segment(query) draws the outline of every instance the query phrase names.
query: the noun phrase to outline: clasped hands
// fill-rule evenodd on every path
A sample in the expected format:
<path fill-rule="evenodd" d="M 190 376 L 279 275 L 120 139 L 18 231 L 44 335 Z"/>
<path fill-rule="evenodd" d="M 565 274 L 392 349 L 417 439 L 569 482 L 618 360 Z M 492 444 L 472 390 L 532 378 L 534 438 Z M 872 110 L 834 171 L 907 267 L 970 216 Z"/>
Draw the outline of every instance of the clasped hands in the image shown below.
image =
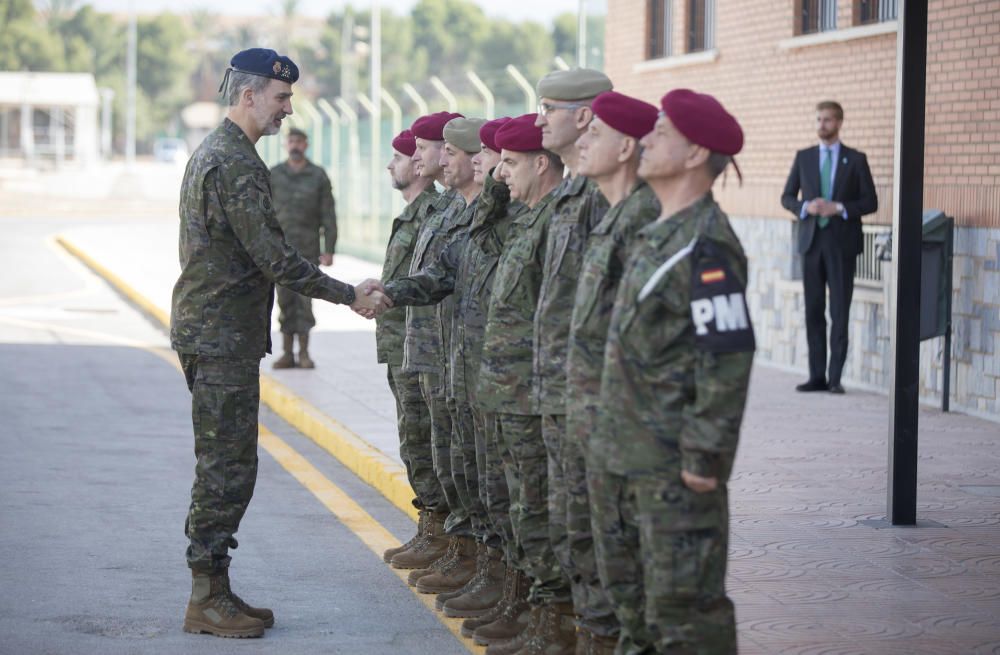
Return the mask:
<path fill-rule="evenodd" d="M 367 319 L 373 319 L 393 307 L 392 299 L 387 295 L 380 281 L 372 279 L 367 279 L 355 287 L 355 301 L 350 306 L 353 311 Z"/>
<path fill-rule="evenodd" d="M 808 214 L 816 216 L 824 216 L 829 217 L 836 216 L 840 216 L 841 212 L 838 208 L 839 203 L 827 200 L 823 198 L 815 198 L 807 203 L 806 210 Z"/>

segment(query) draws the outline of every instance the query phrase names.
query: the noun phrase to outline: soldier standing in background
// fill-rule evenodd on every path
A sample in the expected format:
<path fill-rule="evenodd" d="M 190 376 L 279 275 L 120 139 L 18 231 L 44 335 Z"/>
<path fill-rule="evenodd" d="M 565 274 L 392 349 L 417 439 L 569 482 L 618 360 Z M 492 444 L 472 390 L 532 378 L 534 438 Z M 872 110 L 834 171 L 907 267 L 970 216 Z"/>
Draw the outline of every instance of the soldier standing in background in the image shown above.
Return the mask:
<path fill-rule="evenodd" d="M 557 191 L 548 231 L 537 310 L 534 317 L 533 386 L 535 412 L 542 417 L 542 435 L 547 453 L 549 550 L 550 582 L 547 588 L 547 605 L 563 617 L 572 617 L 586 605 L 586 589 L 575 566 L 568 537 L 567 517 L 571 500 L 585 499 L 585 475 L 578 463 L 580 450 L 566 439 L 566 357 L 572 309 L 587 235 L 607 210 L 608 204 L 595 183 L 578 173 L 576 141 L 586 130 L 593 116 L 591 104 L 596 96 L 613 88 L 610 78 L 598 71 L 587 68 L 551 72 L 538 81 L 539 110 L 536 124 L 542 129 L 542 147 L 559 155 L 569 174 Z M 560 620 L 560 632 L 554 637 L 562 650 L 552 649 L 552 634 L 538 635 L 525 647 L 525 653 L 572 652 L 575 640 L 575 627 L 572 621 Z"/>
<path fill-rule="evenodd" d="M 307 133 L 292 127 L 287 136 L 288 160 L 271 169 L 273 200 L 277 217 L 288 242 L 308 260 L 326 266 L 332 265 L 337 236 L 337 226 L 335 206 L 330 180 L 324 170 L 307 159 L 305 153 L 308 147 Z M 283 337 L 283 354 L 273 364 L 274 369 L 299 368 L 312 369 L 315 365 L 308 352 L 309 332 L 315 325 L 310 298 L 280 286 L 277 290 L 280 329 Z M 293 354 L 293 338 L 298 334 L 299 348 L 298 361 Z"/>
<path fill-rule="evenodd" d="M 396 403 L 400 453 L 410 483 L 415 493 L 413 504 L 419 510 L 418 533 L 403 546 L 387 550 L 382 558 L 389 563 L 393 556 L 411 548 L 419 541 L 438 540 L 443 547 L 445 537 L 430 535 L 430 526 L 436 522 L 443 524 L 448 511 L 447 503 L 433 467 L 429 410 L 420 390 L 418 374 L 403 370 L 403 344 L 405 336 L 405 309 L 398 307 L 386 312 L 376 319 L 376 340 L 378 362 L 387 364 L 388 382 Z M 416 149 L 416 142 L 410 130 L 404 130 L 392 140 L 394 155 L 387 168 L 390 173 L 393 187 L 400 192 L 407 203 L 406 208 L 393 222 L 381 276 L 385 281 L 404 276 L 409 270 L 418 231 L 438 194 L 432 179 L 417 175 L 412 158 Z"/>
<path fill-rule="evenodd" d="M 501 432 L 507 448 L 505 463 L 510 494 L 512 527 L 526 575 L 532 578 L 530 617 L 524 620 L 524 602 L 512 603 L 509 611 L 492 623 L 475 629 L 474 636 L 478 642 L 491 644 L 488 653 L 515 653 L 537 632 L 554 635 L 564 621 L 546 601 L 552 598 L 551 587 L 563 585 L 561 574 L 551 554 L 547 513 L 547 459 L 534 397 L 532 370 L 533 323 L 537 305 L 548 224 L 564 168 L 558 156 L 542 148 L 542 130 L 535 125 L 537 114 L 528 114 L 512 120 L 498 130 L 494 140 L 501 149 L 502 174 L 512 197 L 531 208 L 512 222 L 508 239 L 497 265 L 489 311 L 487 317 L 477 395 L 481 411 L 497 413 Z"/>
<path fill-rule="evenodd" d="M 653 128 L 659 110 L 652 105 L 610 90 L 598 96 L 592 104 L 594 116 L 585 134 L 578 139 L 578 172 L 594 181 L 611 206 L 599 223 L 591 230 L 583 256 L 572 314 L 567 359 L 566 432 L 563 462 L 567 483 L 566 527 L 573 574 L 574 604 L 579 620 L 578 641 L 587 642 L 587 654 L 612 655 L 618 640 L 618 623 L 597 572 L 587 481 L 602 464 L 597 458 L 588 457 L 588 444 L 597 427 L 600 405 L 600 384 L 611 312 L 630 244 L 636 232 L 659 217 L 660 205 L 652 191 L 637 175 L 640 151 L 639 140 Z"/>
<path fill-rule="evenodd" d="M 599 572 L 622 627 L 618 647 L 621 653 L 676 652 L 722 655 L 737 653 L 734 607 L 725 590 L 729 520 L 727 482 L 733 465 L 748 388 L 755 341 L 745 302 L 747 261 L 739 241 L 711 193 L 714 182 L 741 149 L 744 138 L 740 126 L 715 98 L 681 88 L 664 95 L 655 129 L 643 138 L 639 171 L 661 203 L 661 217 L 640 230 L 633 241 L 612 311 L 602 379 L 600 426 L 589 444 L 590 456 L 604 462 L 600 483 L 591 487 Z"/>
<path fill-rule="evenodd" d="M 291 86 L 299 77 L 295 63 L 271 50 L 255 48 L 234 55 L 223 83 L 229 102 L 228 118 L 198 146 L 185 169 L 180 196 L 179 256 L 181 272 L 173 290 L 170 336 L 192 395 L 192 415 L 197 466 L 185 528 L 189 543 L 185 557 L 192 572 L 192 592 L 185 614 L 184 631 L 228 637 L 258 637 L 275 622 L 272 610 L 251 607 L 232 592 L 228 573 L 230 549 L 238 546 L 234 536 L 252 496 L 256 480 L 260 360 L 270 349 L 270 320 L 275 283 L 332 303 L 348 305 L 369 318 L 392 304 L 379 294 L 364 295 L 356 288 L 329 277 L 286 242 L 272 206 L 270 173 L 254 147 L 261 136 L 277 134 L 282 119 L 291 113 Z"/>

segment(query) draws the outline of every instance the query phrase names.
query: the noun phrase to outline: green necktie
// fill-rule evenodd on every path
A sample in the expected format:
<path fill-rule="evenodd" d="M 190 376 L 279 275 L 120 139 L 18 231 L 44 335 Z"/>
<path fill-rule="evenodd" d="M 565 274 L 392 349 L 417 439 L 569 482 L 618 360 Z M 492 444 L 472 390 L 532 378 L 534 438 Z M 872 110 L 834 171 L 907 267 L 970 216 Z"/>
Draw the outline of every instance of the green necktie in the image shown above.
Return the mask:
<path fill-rule="evenodd" d="M 832 200 L 832 186 L 831 182 L 832 164 L 832 148 L 826 148 L 820 172 L 821 180 L 821 194 L 825 200 Z M 819 216 L 818 223 L 820 229 L 826 228 L 829 223 L 829 217 L 825 216 Z"/>

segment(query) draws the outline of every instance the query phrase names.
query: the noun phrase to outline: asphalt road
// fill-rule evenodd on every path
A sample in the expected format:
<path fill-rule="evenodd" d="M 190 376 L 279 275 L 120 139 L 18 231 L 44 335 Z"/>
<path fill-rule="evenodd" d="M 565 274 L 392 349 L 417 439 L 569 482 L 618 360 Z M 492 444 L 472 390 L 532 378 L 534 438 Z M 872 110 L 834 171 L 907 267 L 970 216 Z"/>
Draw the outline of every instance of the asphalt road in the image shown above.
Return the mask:
<path fill-rule="evenodd" d="M 0 252 L 0 568 L 0 653 L 332 653 L 369 654 L 414 653 L 457 654 L 469 651 L 380 558 L 377 551 L 386 540 L 409 538 L 414 523 L 316 446 L 265 409 L 260 416 L 269 447 L 261 449 L 257 491 L 239 533 L 232 570 L 235 589 L 250 602 L 274 608 L 277 625 L 261 640 L 237 641 L 185 634 L 180 628 L 190 583 L 185 563 L 183 525 L 194 467 L 189 394 L 167 348 L 165 336 L 84 268 L 47 240 L 71 223 L 63 221 L 1 219 Z M 382 541 L 372 541 L 358 526 L 381 530 Z"/>

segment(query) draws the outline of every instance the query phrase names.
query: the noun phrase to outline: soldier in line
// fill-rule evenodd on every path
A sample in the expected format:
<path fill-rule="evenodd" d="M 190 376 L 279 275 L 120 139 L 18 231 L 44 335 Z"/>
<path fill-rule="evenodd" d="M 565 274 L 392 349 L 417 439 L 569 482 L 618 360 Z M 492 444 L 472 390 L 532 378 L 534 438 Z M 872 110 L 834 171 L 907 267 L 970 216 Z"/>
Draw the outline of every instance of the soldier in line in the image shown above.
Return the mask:
<path fill-rule="evenodd" d="M 511 120 L 498 131 L 494 140 L 501 149 L 502 174 L 513 197 L 531 208 L 514 220 L 506 243 L 498 261 L 486 325 L 477 397 L 482 411 L 495 413 L 507 448 L 504 465 L 508 478 L 512 527 L 525 571 L 533 580 L 530 613 L 524 618 L 523 603 L 513 603 L 510 611 L 492 624 L 475 629 L 476 642 L 490 643 L 489 653 L 515 653 L 538 633 L 547 643 L 557 643 L 563 618 L 550 603 L 549 587 L 563 584 L 558 565 L 553 566 L 547 522 L 547 460 L 541 432 L 541 418 L 537 413 L 532 382 L 533 324 L 538 299 L 548 224 L 564 169 L 560 158 L 542 147 L 542 130 L 534 124 L 538 115 L 529 114 Z"/>
<path fill-rule="evenodd" d="M 613 655 L 618 639 L 618 621 L 600 581 L 596 565 L 587 482 L 590 472 L 603 465 L 599 459 L 587 456 L 589 440 L 596 430 L 600 407 L 600 384 L 611 311 L 629 247 L 636 232 L 659 217 L 660 205 L 652 191 L 637 175 L 640 151 L 639 140 L 652 129 L 659 111 L 652 104 L 612 91 L 597 96 L 591 105 L 594 115 L 587 130 L 578 140 L 578 172 L 594 181 L 610 205 L 609 210 L 591 231 L 584 250 L 572 313 L 567 359 L 566 434 L 563 461 L 567 482 L 566 526 L 573 571 L 574 606 L 579 618 L 578 642 L 586 642 L 588 655 Z M 616 557 L 631 557 L 631 553 L 617 553 Z"/>
<path fill-rule="evenodd" d="M 469 531 L 452 535 L 451 557 L 427 569 L 425 574 L 413 573 L 417 589 L 421 593 L 447 594 L 460 591 L 475 575 L 485 553 L 486 518 L 484 509 L 479 499 L 475 451 L 475 422 L 460 381 L 456 384 L 453 356 L 453 325 L 456 309 L 456 299 L 450 294 L 436 304 L 439 347 L 447 405 L 451 418 L 450 470 L 463 513 L 468 519 Z M 451 214 L 443 224 L 434 259 L 424 258 L 424 265 L 433 265 L 451 242 L 465 239 L 475 215 L 482 184 L 475 181 L 471 159 L 479 149 L 478 129 L 487 121 L 474 118 L 456 117 L 446 123 L 442 131 L 444 143 L 440 160 L 445 186 L 456 192 L 463 201 L 462 209 Z"/>
<path fill-rule="evenodd" d="M 311 261 L 326 266 L 332 265 L 337 236 L 337 226 L 335 206 L 330 180 L 324 170 L 307 159 L 305 154 L 308 147 L 307 133 L 292 127 L 287 134 L 287 160 L 271 169 L 273 201 L 278 220 L 289 244 Z M 315 365 L 308 352 L 309 332 L 315 325 L 310 298 L 280 286 L 276 289 L 279 311 L 279 322 L 283 340 L 283 354 L 272 364 L 275 369 L 299 368 L 312 369 Z M 297 361 L 293 354 L 293 339 L 298 335 L 299 355 Z"/>
<path fill-rule="evenodd" d="M 549 606 L 560 614 L 559 651 L 549 648 L 549 652 L 573 652 L 576 629 L 572 620 L 587 604 L 587 589 L 574 562 L 575 556 L 588 557 L 586 552 L 574 554 L 568 538 L 567 516 L 571 502 L 585 501 L 585 475 L 579 463 L 579 450 L 566 436 L 566 357 L 572 307 L 587 235 L 607 210 L 608 204 L 595 183 L 578 173 L 576 140 L 585 132 L 593 116 L 591 105 L 596 96 L 613 88 L 610 79 L 598 70 L 573 69 L 549 73 L 538 82 L 539 110 L 536 124 L 542 129 L 542 147 L 559 155 L 568 172 L 557 193 L 547 235 L 537 309 L 534 319 L 533 384 L 533 409 L 541 417 L 544 445 L 547 452 L 549 550 L 545 552 L 550 570 L 545 577 L 549 582 L 539 590 Z M 544 638 L 539 635 L 529 641 L 526 652 L 544 652 L 534 644 Z M 586 509 L 577 511 L 587 517 Z"/>
<path fill-rule="evenodd" d="M 643 151 L 638 171 L 661 202 L 661 217 L 639 230 L 633 241 L 612 311 L 602 377 L 600 426 L 589 443 L 589 456 L 604 463 L 592 492 L 594 535 L 600 575 L 622 626 L 617 652 L 727 654 L 737 652 L 733 605 L 725 591 L 729 520 L 727 483 L 733 464 L 745 404 L 755 341 L 745 302 L 747 263 L 743 249 L 711 192 L 713 184 L 743 146 L 740 124 L 712 97 L 681 88 L 664 95 L 655 129 L 641 140 Z"/>
<path fill-rule="evenodd" d="M 286 242 L 273 208 L 270 173 L 254 147 L 261 136 L 278 134 L 282 119 L 291 113 L 291 86 L 299 77 L 295 63 L 271 50 L 254 48 L 233 56 L 223 84 L 230 104 L 226 120 L 197 147 L 186 168 L 181 188 L 179 249 L 181 273 L 172 292 L 171 345 L 177 351 L 192 399 L 192 415 L 197 465 L 185 530 L 189 543 L 185 557 L 192 572 L 192 592 L 185 614 L 184 631 L 228 637 L 259 637 L 275 622 L 272 610 L 250 606 L 231 591 L 228 569 L 230 562 L 229 549 L 238 546 L 234 536 L 249 503 L 256 482 L 260 360 L 270 349 L 270 319 L 275 284 L 333 303 L 344 304 L 369 317 L 392 305 L 377 292 L 367 296 L 353 287 L 329 277 Z"/>
<path fill-rule="evenodd" d="M 412 570 L 407 582 L 414 586 L 427 569 L 440 560 L 442 565 L 449 561 L 458 542 L 454 537 L 468 537 L 472 535 L 470 520 L 460 500 L 451 465 L 452 422 L 447 403 L 446 385 L 447 375 L 445 356 L 442 349 L 440 321 L 436 307 L 407 307 L 403 370 L 417 374 L 421 393 L 429 410 L 431 425 L 431 450 L 433 467 L 445 497 L 448 513 L 443 521 L 439 515 L 433 516 L 424 538 L 418 540 L 409 548 L 393 556 L 390 561 L 393 567 Z M 418 273 L 425 264 L 434 260 L 445 244 L 447 231 L 465 207 L 465 200 L 456 190 L 449 188 L 434 201 L 418 231 L 408 274 Z M 443 128 L 450 120 L 463 116 L 446 112 L 438 112 L 417 119 L 410 128 L 415 138 L 416 147 L 412 159 L 420 177 L 444 184 L 444 173 L 440 164 L 444 145 Z"/>
<path fill-rule="evenodd" d="M 403 370 L 403 344 L 405 336 L 405 310 L 399 306 L 376 318 L 376 340 L 378 362 L 387 364 L 388 383 L 396 402 L 400 455 L 415 493 L 413 504 L 419 510 L 418 533 L 402 546 L 387 550 L 382 558 L 389 563 L 394 555 L 410 548 L 420 539 L 428 539 L 429 526 L 435 523 L 442 524 L 447 516 L 448 508 L 444 493 L 434 471 L 431 443 L 430 414 L 426 403 L 420 392 L 418 374 Z M 389 280 L 406 275 L 409 270 L 418 231 L 438 194 L 432 178 L 418 176 L 412 159 L 416 149 L 415 137 L 407 128 L 392 140 L 394 154 L 387 167 L 394 188 L 400 192 L 407 204 L 402 213 L 393 221 L 382 272 L 383 279 Z"/>
<path fill-rule="evenodd" d="M 509 525 L 506 483 L 501 469 L 490 478 L 485 470 L 488 458 L 482 417 L 476 406 L 474 384 L 477 377 L 482 344 L 482 330 L 489 301 L 493 270 L 499 251 L 493 243 L 511 219 L 508 212 L 509 194 L 505 185 L 493 179 L 489 173 L 498 162 L 499 153 L 489 149 L 481 140 L 491 142 L 496 129 L 510 119 L 503 118 L 483 124 L 473 132 L 479 121 L 455 119 L 445 126 L 446 151 L 456 146 L 467 152 L 475 146 L 478 151 L 469 161 L 474 182 L 484 189 L 469 205 L 474 209 L 468 228 L 455 229 L 447 245 L 437 259 L 416 275 L 387 282 L 386 289 L 396 305 L 435 304 L 449 297 L 454 298 L 450 332 L 450 377 L 455 406 L 455 432 L 462 438 L 461 451 L 469 493 L 478 493 L 478 500 L 471 505 L 470 513 L 478 541 L 477 566 L 474 577 L 461 589 L 439 593 L 436 605 L 451 617 L 477 617 L 484 614 L 501 600 L 505 575 L 503 559 L 505 540 L 498 525 Z M 490 491 L 498 506 L 502 505 L 503 515 L 488 510 L 486 487 L 500 478 L 501 486 Z M 464 407 L 473 420 L 462 426 Z M 426 578 L 421 578 L 417 587 L 426 586 Z M 494 453 L 492 466 L 501 465 Z M 377 289 L 378 281 L 368 281 Z M 524 206 L 516 204 L 515 211 Z"/>

